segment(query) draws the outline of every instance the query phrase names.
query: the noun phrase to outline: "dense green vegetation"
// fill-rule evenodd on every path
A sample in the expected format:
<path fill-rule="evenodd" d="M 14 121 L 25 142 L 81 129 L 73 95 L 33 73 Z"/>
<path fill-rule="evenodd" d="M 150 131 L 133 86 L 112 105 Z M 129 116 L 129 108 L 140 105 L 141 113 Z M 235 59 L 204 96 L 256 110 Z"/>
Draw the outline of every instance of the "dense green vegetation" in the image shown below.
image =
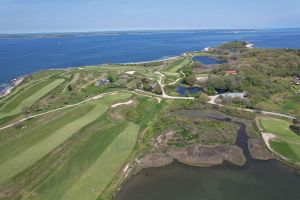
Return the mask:
<path fill-rule="evenodd" d="M 251 49 L 245 48 L 245 43 L 241 42 L 231 42 L 223 45 L 212 50 L 209 52 L 217 57 L 221 57 L 229 62 L 228 64 L 224 64 L 213 67 L 206 85 L 210 94 L 214 94 L 211 91 L 219 89 L 219 90 L 235 92 L 245 91 L 247 94 L 250 101 L 243 102 L 249 108 L 281 112 L 300 116 L 300 107 L 298 105 L 300 97 L 299 91 L 299 87 L 293 83 L 293 79 L 300 76 L 300 54 L 299 50 L 287 49 Z M 227 70 L 232 70 L 236 71 L 236 74 L 230 75 L 225 74 Z"/>

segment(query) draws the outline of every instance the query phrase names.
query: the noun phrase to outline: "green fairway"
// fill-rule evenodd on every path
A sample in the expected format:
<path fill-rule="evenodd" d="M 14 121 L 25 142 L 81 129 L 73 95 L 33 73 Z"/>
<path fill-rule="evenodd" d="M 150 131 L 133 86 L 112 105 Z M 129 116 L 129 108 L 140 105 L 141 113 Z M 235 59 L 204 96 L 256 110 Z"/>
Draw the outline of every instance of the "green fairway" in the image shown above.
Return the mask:
<path fill-rule="evenodd" d="M 22 126 L 27 128 L 24 129 L 12 127 L 8 129 L 2 130 L 0 136 L 0 153 L 1 151 L 0 159 L 0 163 L 3 163 L 13 157 L 31 147 L 31 146 L 40 142 L 51 135 L 55 131 L 59 129 L 84 115 L 94 108 L 94 105 L 90 104 L 85 104 L 78 107 L 67 110 L 61 112 L 57 112 L 52 115 L 46 115 L 36 120 L 32 121 L 26 121 Z"/>
<path fill-rule="evenodd" d="M 122 120 L 117 122 L 111 119 L 103 118 L 104 119 L 97 120 L 79 133 L 80 137 L 72 141 L 75 145 L 70 155 L 66 154 L 64 157 L 65 162 L 64 162 L 63 166 L 56 170 L 52 176 L 45 180 L 43 184 L 30 194 L 24 197 L 23 199 L 34 199 L 38 200 L 57 199 L 96 199 L 112 178 L 116 174 L 131 152 L 135 144 L 139 128 L 136 124 L 127 122 Z"/>
<path fill-rule="evenodd" d="M 291 131 L 290 132 L 289 127 L 290 123 L 287 121 L 275 118 L 268 118 L 266 117 L 261 119 L 261 123 L 265 132 L 269 132 L 277 135 L 288 136 L 292 136 L 292 138 L 295 134 Z"/>
<path fill-rule="evenodd" d="M 130 122 L 126 129 L 120 133 L 118 137 L 113 141 L 103 153 L 96 161 L 82 176 L 74 186 L 70 188 L 62 198 L 62 199 L 67 200 L 80 200 L 84 199 L 89 200 L 97 199 L 97 198 L 102 192 L 126 160 L 133 149 L 135 145 L 139 128 L 136 124 Z"/>
<path fill-rule="evenodd" d="M 50 81 L 44 81 L 34 85 L 31 87 L 21 92 L 12 98 L 5 104 L 3 106 L 0 110 L 0 118 L 1 118 L 14 115 L 21 113 L 24 108 L 32 106 L 35 102 L 47 94 L 52 90 L 65 81 L 63 80 L 65 79 L 57 79 L 57 80 L 49 82 Z"/>
<path fill-rule="evenodd" d="M 87 70 L 91 70 L 104 71 L 108 71 L 123 72 L 121 73 L 128 71 L 135 71 L 135 72 L 145 76 L 148 77 L 153 77 L 154 75 L 154 74 L 153 70 L 145 68 L 146 67 L 141 66 L 137 66 L 135 65 L 131 66 L 119 65 L 112 65 L 108 66 L 100 66 L 102 67 L 96 66 L 89 66 L 84 68 Z"/>
<path fill-rule="evenodd" d="M 127 93 L 121 93 L 116 95 L 110 96 L 106 96 L 100 99 L 95 101 L 91 101 L 91 104 L 95 105 L 93 109 L 69 123 L 64 125 L 64 126 L 53 131 L 50 136 L 47 137 L 41 141 L 31 146 L 25 150 L 16 155 L 0 165 L 0 173 L 1 175 L 0 180 L 0 184 L 17 174 L 39 160 L 56 147 L 69 138 L 75 133 L 79 130 L 99 117 L 108 109 L 110 104 L 114 101 L 125 99 L 130 97 L 131 95 Z M 48 126 L 51 127 L 51 124 Z"/>
<path fill-rule="evenodd" d="M 276 138 L 271 141 L 270 144 L 272 149 L 285 158 L 294 163 L 299 163 L 300 161 L 300 136 L 299 136 L 292 132 L 289 128 L 290 123 L 287 121 L 280 119 L 268 117 L 265 117 L 261 119 L 261 123 L 264 130 L 264 132 L 266 132 L 274 134 Z"/>
<path fill-rule="evenodd" d="M 186 65 L 190 63 L 190 59 L 189 58 L 185 58 L 183 59 L 179 59 L 174 61 L 163 70 L 163 72 L 175 73 L 176 72 L 181 69 L 184 65 Z"/>

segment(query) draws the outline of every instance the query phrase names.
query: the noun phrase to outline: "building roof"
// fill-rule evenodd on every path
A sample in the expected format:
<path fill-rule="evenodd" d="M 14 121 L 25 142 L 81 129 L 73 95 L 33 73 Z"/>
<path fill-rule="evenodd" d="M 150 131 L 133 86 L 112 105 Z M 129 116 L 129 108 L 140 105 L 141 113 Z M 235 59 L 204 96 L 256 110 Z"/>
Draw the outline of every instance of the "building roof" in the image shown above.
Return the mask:
<path fill-rule="evenodd" d="M 239 93 L 238 92 L 234 93 L 225 93 L 220 95 L 223 97 L 238 98 L 244 98 L 245 97 L 245 93 L 243 92 Z"/>

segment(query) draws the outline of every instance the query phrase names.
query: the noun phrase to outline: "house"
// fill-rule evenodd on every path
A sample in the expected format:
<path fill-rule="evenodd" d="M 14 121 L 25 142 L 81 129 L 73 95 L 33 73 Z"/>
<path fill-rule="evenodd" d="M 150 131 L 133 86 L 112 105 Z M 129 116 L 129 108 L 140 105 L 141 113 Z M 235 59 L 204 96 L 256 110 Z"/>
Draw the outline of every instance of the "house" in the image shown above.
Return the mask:
<path fill-rule="evenodd" d="M 196 77 L 196 81 L 199 83 L 204 83 L 208 81 L 208 77 L 207 77 L 199 76 L 201 77 Z"/>
<path fill-rule="evenodd" d="M 298 85 L 300 85 L 300 78 L 296 77 L 295 76 L 291 82 L 292 83 Z"/>
<path fill-rule="evenodd" d="M 102 78 L 102 79 L 96 81 L 95 86 L 104 86 L 110 83 L 110 80 L 106 78 Z"/>
<path fill-rule="evenodd" d="M 245 97 L 245 93 L 243 92 L 236 92 L 234 93 L 224 93 L 220 95 L 220 97 L 229 98 L 244 98 Z"/>
<path fill-rule="evenodd" d="M 237 71 L 235 70 L 229 70 L 225 71 L 225 74 L 228 75 L 236 75 L 237 73 Z"/>

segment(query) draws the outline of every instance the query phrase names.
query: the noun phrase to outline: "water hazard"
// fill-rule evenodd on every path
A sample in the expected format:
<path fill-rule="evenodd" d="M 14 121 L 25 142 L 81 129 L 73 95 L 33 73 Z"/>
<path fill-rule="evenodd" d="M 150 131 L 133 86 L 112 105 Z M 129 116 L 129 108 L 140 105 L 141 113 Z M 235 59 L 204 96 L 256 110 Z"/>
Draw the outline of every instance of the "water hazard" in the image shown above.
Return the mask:
<path fill-rule="evenodd" d="M 206 56 L 196 56 L 192 58 L 194 59 L 192 60 L 197 61 L 205 65 L 210 65 L 221 64 L 225 64 L 226 62 L 227 61 L 218 60 L 218 59 Z"/>

